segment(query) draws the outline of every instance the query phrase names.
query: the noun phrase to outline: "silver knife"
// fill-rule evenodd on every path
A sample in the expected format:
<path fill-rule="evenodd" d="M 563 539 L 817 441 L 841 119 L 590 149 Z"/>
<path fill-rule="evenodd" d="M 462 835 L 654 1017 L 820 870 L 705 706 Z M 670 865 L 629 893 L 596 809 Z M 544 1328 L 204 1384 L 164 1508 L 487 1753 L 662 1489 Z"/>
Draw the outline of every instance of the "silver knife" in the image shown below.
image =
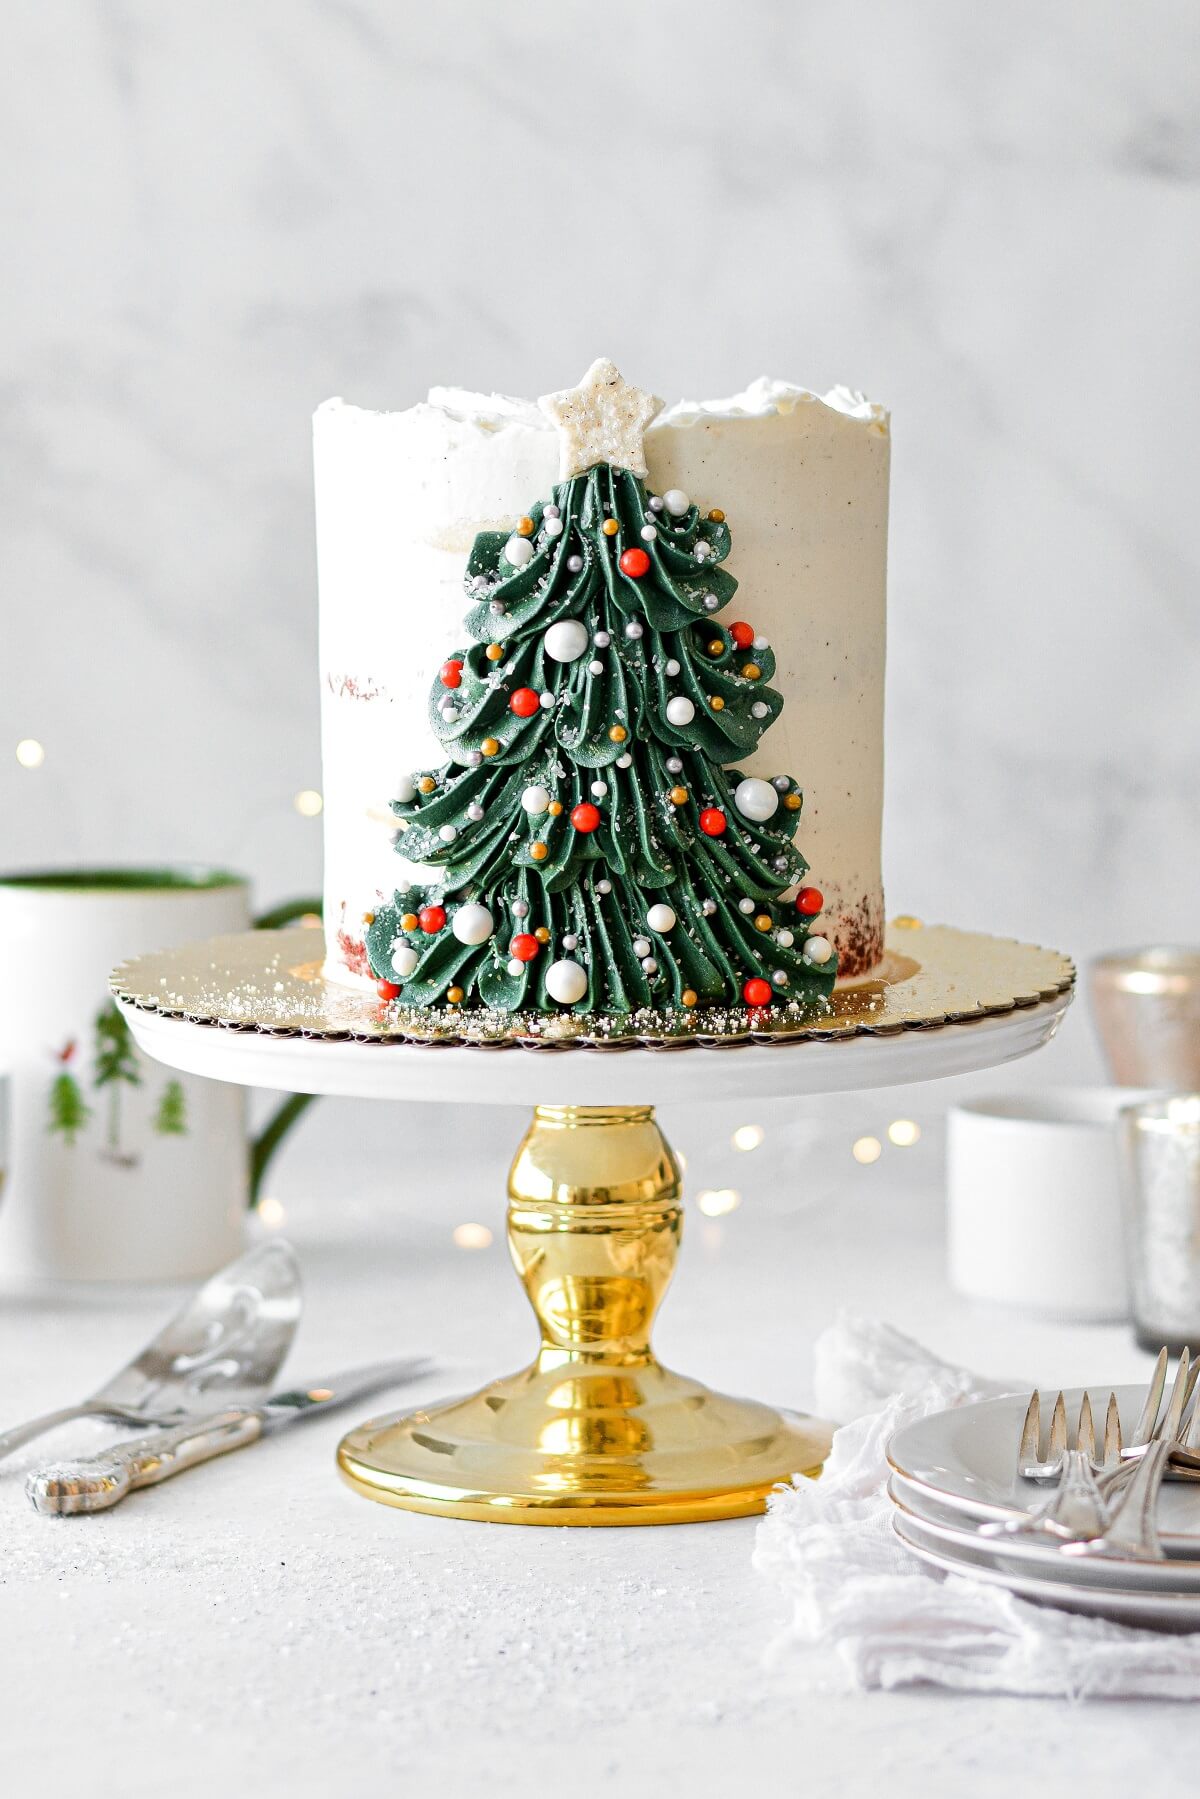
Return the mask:
<path fill-rule="evenodd" d="M 160 1483 L 182 1471 L 249 1444 L 285 1425 L 329 1411 L 425 1373 L 432 1364 L 425 1358 L 408 1358 L 351 1370 L 320 1384 L 281 1391 L 257 1406 L 232 1408 L 120 1443 L 95 1456 L 68 1463 L 57 1463 L 29 1476 L 25 1490 L 36 1511 L 49 1516 L 93 1513 L 113 1507 L 132 1490 Z"/>

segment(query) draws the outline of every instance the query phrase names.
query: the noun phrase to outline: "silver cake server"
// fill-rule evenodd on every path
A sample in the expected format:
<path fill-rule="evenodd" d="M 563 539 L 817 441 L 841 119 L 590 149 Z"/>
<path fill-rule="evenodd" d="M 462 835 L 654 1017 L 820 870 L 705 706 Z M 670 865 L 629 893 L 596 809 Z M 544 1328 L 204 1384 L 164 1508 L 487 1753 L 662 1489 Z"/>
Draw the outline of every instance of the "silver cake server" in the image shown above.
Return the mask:
<path fill-rule="evenodd" d="M 213 1276 L 132 1360 L 86 1399 L 0 1433 L 0 1459 L 58 1425 L 88 1416 L 145 1425 L 210 1414 L 221 1405 L 253 1404 L 265 1396 L 289 1349 L 301 1312 L 300 1277 L 295 1253 L 284 1240 L 276 1238 L 259 1245 Z"/>
<path fill-rule="evenodd" d="M 281 1391 L 258 1405 L 231 1408 L 126 1442 L 89 1458 L 50 1466 L 29 1476 L 25 1490 L 36 1511 L 48 1516 L 98 1512 L 113 1507 L 131 1491 L 162 1482 L 183 1471 L 251 1443 L 285 1425 L 332 1410 L 380 1390 L 419 1376 L 431 1366 L 427 1359 L 414 1357 L 355 1369 L 316 1385 Z"/>

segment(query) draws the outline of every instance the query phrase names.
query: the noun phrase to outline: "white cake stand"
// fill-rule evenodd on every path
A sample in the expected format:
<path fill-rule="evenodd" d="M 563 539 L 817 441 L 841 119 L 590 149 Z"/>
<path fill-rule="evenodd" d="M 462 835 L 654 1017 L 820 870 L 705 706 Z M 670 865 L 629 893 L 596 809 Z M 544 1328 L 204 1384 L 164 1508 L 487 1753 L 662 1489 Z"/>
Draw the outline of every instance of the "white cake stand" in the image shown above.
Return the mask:
<path fill-rule="evenodd" d="M 341 1471 L 358 1492 L 395 1506 L 477 1520 L 553 1524 L 650 1524 L 728 1517 L 760 1511 L 772 1486 L 796 1472 L 817 1473 L 828 1449 L 829 1425 L 715 1393 L 659 1365 L 649 1342 L 652 1319 L 673 1271 L 683 1225 L 679 1166 L 653 1118 L 654 1105 L 697 1097 L 801 1096 L 932 1079 L 989 1067 L 1028 1054 L 1052 1038 L 1072 994 L 1072 964 L 1052 951 L 909 922 L 889 935 L 891 977 L 842 996 L 837 1017 L 770 1040 L 741 1035 L 636 1046 L 406 1041 L 377 1002 L 322 983 L 320 946 L 305 932 L 258 932 L 137 959 L 115 973 L 113 987 L 140 1048 L 163 1063 L 197 1075 L 295 1092 L 450 1103 L 539 1102 L 509 1176 L 508 1246 L 540 1325 L 541 1346 L 531 1367 L 442 1408 L 370 1421 L 348 1433 L 337 1452 Z"/>

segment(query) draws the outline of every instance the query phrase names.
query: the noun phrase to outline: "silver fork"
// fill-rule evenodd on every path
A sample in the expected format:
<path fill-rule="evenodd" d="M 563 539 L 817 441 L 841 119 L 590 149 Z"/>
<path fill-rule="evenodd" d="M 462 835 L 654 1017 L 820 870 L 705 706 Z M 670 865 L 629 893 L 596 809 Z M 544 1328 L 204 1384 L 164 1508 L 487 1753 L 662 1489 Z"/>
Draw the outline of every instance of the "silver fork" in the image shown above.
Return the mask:
<path fill-rule="evenodd" d="M 1141 1460 L 1150 1446 L 1162 1439 L 1171 1445 L 1170 1463 L 1164 1478 L 1183 1479 L 1191 1477 L 1194 1470 L 1200 1470 L 1200 1403 L 1193 1404 L 1200 1371 L 1200 1357 L 1193 1361 L 1188 1348 L 1182 1350 L 1166 1411 L 1159 1417 L 1166 1384 L 1169 1351 L 1164 1347 L 1157 1358 L 1144 1405 L 1132 1438 L 1123 1451 L 1125 1458 Z"/>
<path fill-rule="evenodd" d="M 1060 1390 L 1052 1408 L 1046 1455 L 1041 1454 L 1041 1394 L 1034 1389 L 1023 1423 L 1017 1459 L 1017 1474 L 1022 1477 L 1037 1480 L 1056 1479 L 1062 1474 L 1064 1459 L 1070 1449 L 1064 1397 Z M 1089 1394 L 1085 1391 L 1080 1407 L 1073 1446 L 1086 1460 L 1093 1475 L 1118 1467 L 1122 1451 L 1121 1425 L 1115 1393 L 1110 1392 L 1105 1415 L 1102 1457 L 1097 1462 L 1094 1418 Z"/>
<path fill-rule="evenodd" d="M 1103 1529 L 1088 1540 L 1080 1540 L 1062 1545 L 1062 1554 L 1081 1557 L 1162 1561 L 1166 1559 L 1156 1525 L 1157 1504 L 1172 1448 L 1172 1439 L 1164 1435 L 1151 1443 L 1135 1465 L 1135 1471 L 1115 1504 Z"/>

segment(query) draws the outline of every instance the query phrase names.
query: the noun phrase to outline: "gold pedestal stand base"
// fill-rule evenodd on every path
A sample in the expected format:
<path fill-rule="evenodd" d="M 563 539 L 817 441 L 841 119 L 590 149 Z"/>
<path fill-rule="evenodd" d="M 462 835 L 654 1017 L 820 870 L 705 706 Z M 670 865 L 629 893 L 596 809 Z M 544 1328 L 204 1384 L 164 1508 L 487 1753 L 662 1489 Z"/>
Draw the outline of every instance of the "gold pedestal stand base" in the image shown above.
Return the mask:
<path fill-rule="evenodd" d="M 508 1238 L 511 1253 L 541 1327 L 541 1348 L 533 1366 L 446 1407 L 366 1423 L 346 1435 L 338 1450 L 339 1468 L 353 1487 L 370 1498 L 407 1509 L 483 1521 L 555 1525 L 632 1525 L 700 1521 L 761 1512 L 769 1489 L 796 1473 L 817 1474 L 828 1448 L 831 1427 L 815 1419 L 782 1416 L 764 1405 L 722 1396 L 660 1366 L 649 1344 L 650 1325 L 674 1268 L 682 1227 L 680 1170 L 648 1107 L 545 1107 L 538 1107 L 510 1173 Z"/>

